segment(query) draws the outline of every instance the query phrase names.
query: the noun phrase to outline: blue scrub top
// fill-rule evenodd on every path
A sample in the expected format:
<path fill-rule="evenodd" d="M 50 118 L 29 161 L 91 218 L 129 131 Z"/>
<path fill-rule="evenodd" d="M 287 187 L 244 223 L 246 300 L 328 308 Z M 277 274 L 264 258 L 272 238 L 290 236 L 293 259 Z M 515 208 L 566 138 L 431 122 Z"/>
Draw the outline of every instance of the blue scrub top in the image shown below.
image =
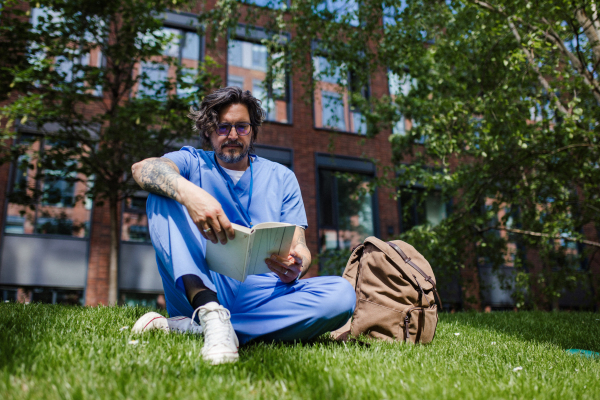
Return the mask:
<path fill-rule="evenodd" d="M 250 207 L 248 211 L 251 221 L 247 220 L 245 216 L 249 200 L 249 193 L 251 177 L 251 168 L 247 169 L 235 186 L 230 177 L 225 173 L 221 173 L 217 167 L 214 152 L 201 150 L 187 146 L 178 151 L 169 153 L 163 156 L 174 162 L 178 167 L 181 175 L 213 196 L 221 205 L 225 213 L 231 222 L 248 227 L 262 222 L 284 222 L 307 228 L 307 219 L 300 188 L 294 173 L 283 165 L 261 158 L 255 155 L 251 155 L 253 162 L 252 166 L 253 186 Z M 235 200 L 229 190 L 227 181 L 231 185 L 239 201 Z"/>

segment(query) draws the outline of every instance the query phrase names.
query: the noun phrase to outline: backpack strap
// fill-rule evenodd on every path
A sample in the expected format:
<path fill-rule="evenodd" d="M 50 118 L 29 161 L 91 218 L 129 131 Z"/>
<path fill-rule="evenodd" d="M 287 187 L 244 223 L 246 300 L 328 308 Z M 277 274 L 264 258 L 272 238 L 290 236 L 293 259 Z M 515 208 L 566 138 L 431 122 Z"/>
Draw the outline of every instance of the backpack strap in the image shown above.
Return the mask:
<path fill-rule="evenodd" d="M 437 291 L 436 285 L 432 278 L 425 273 L 424 271 L 411 261 L 411 259 L 403 252 L 401 248 L 394 243 L 390 241 L 386 243 L 399 254 L 403 261 L 412 267 L 423 276 L 424 279 L 432 285 L 435 299 L 441 311 L 443 308 L 442 304 L 441 299 Z"/>

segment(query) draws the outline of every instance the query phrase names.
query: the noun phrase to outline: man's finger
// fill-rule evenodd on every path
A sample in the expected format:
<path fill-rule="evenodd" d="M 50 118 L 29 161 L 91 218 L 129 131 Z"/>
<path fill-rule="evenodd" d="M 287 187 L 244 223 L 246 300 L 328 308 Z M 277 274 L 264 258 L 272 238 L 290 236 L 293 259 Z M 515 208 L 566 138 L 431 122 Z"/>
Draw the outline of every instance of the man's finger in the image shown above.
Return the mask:
<path fill-rule="evenodd" d="M 219 214 L 217 218 L 218 222 L 225 232 L 229 240 L 233 240 L 235 237 L 235 231 L 231 223 L 225 214 Z"/>
<path fill-rule="evenodd" d="M 212 227 L 206 222 L 200 226 L 201 234 L 208 240 L 214 243 L 218 242 L 217 241 L 217 237 Z"/>
<path fill-rule="evenodd" d="M 218 241 L 219 241 L 223 244 L 227 244 L 227 237 L 224 231 L 217 221 L 212 221 L 213 225 L 213 230 L 216 236 Z"/>
<path fill-rule="evenodd" d="M 294 263 L 298 264 L 302 264 L 302 258 L 294 255 L 290 254 L 291 259 Z M 289 257 L 288 260 L 290 259 Z"/>

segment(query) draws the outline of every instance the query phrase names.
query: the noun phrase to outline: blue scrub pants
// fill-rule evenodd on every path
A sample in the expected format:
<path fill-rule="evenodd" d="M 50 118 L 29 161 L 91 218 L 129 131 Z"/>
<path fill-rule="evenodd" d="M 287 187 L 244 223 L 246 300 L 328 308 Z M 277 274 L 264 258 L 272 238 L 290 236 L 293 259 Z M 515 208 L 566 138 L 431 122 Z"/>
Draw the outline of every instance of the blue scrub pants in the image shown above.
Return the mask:
<path fill-rule="evenodd" d="M 253 339 L 272 341 L 308 340 L 343 326 L 353 313 L 356 300 L 354 288 L 344 279 L 336 276 L 320 277 L 301 280 L 288 284 L 282 282 L 274 273 L 249 276 L 243 283 L 211 271 L 207 267 L 204 256 L 204 243 L 197 228 L 190 218 L 186 208 L 174 200 L 156 195 L 150 195 L 147 204 L 150 233 L 155 250 L 159 272 L 162 279 L 169 316 L 191 316 L 194 311 L 185 294 L 181 276 L 189 273 L 199 276 L 207 287 L 216 292 L 220 303 L 230 311 L 232 323 L 241 345 Z"/>

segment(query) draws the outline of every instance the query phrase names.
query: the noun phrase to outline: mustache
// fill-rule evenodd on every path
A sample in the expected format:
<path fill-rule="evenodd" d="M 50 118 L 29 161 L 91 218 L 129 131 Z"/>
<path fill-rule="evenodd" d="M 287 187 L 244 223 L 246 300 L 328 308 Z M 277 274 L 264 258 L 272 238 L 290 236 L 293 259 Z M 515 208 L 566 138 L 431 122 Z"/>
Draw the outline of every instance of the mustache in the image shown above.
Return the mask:
<path fill-rule="evenodd" d="M 223 149 L 225 146 L 236 145 L 243 148 L 244 146 L 242 142 L 238 140 L 227 140 L 221 145 L 221 149 Z"/>

